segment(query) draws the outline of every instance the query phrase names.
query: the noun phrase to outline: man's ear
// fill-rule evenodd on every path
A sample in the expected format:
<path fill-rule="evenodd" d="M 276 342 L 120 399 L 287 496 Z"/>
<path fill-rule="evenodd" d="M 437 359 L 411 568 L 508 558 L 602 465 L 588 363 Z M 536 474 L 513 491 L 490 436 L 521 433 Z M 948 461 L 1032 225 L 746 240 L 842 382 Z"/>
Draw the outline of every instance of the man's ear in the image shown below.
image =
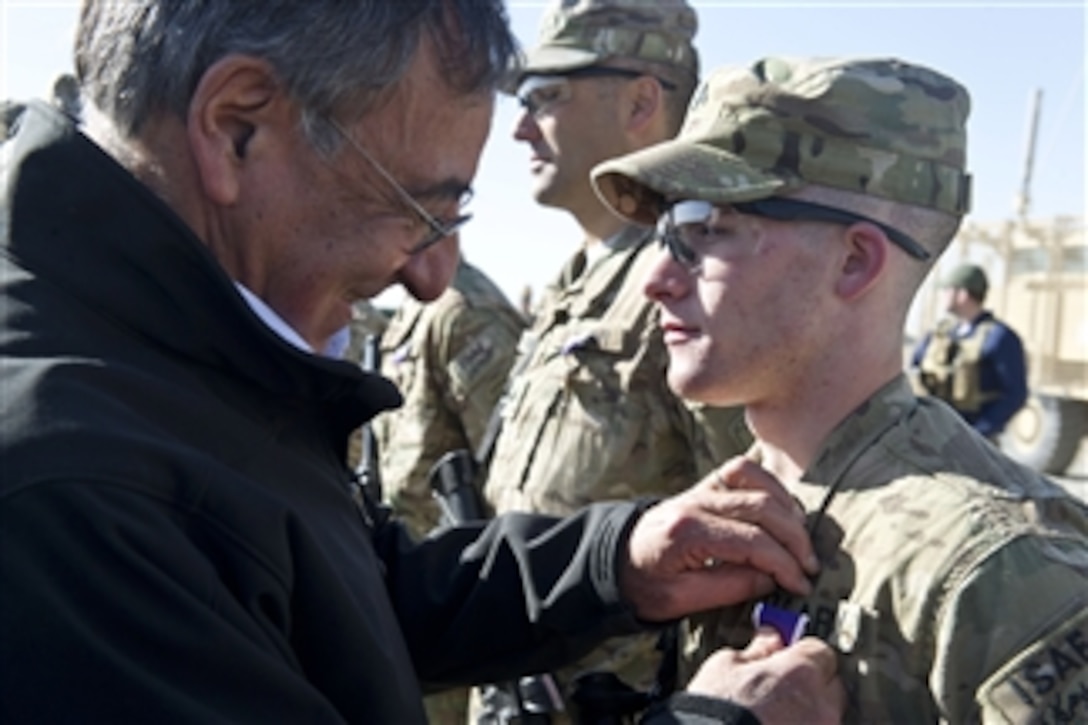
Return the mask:
<path fill-rule="evenodd" d="M 268 131 L 283 120 L 279 117 L 284 110 L 283 96 L 270 64 L 250 56 L 229 55 L 210 66 L 201 78 L 190 102 L 187 124 L 187 133 L 198 175 L 207 198 L 223 205 L 233 204 L 239 196 L 240 175 L 255 143 L 268 136 Z"/>
<path fill-rule="evenodd" d="M 865 222 L 857 222 L 846 228 L 842 237 L 846 250 L 835 286 L 835 293 L 848 302 L 858 299 L 871 289 L 884 270 L 887 260 L 889 242 L 877 225 Z"/>
<path fill-rule="evenodd" d="M 629 102 L 625 107 L 626 115 L 626 123 L 628 131 L 634 133 L 642 133 L 657 117 L 662 111 L 664 100 L 664 90 L 658 80 L 648 75 L 644 75 L 630 82 L 628 97 Z"/>

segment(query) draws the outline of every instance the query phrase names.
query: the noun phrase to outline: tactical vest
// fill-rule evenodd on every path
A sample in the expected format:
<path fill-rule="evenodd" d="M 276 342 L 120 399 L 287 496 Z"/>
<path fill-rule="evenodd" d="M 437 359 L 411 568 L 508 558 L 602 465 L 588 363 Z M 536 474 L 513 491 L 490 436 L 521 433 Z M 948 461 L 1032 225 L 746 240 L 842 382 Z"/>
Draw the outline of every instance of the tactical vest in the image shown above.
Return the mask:
<path fill-rule="evenodd" d="M 922 384 L 929 394 L 946 401 L 961 413 L 970 414 L 979 412 L 984 404 L 996 398 L 996 393 L 983 391 L 981 387 L 980 370 L 982 348 L 987 337 L 995 327 L 993 319 L 989 318 L 977 324 L 969 336 L 961 338 L 954 336 L 956 322 L 944 321 L 937 328 L 931 338 L 920 365 L 920 376 Z"/>

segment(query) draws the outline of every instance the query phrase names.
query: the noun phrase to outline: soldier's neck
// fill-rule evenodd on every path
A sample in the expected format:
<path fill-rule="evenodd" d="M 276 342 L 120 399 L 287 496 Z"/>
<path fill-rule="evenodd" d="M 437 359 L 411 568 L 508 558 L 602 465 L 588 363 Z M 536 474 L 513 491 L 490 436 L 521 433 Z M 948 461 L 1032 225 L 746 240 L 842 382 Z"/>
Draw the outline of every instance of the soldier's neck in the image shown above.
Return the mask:
<path fill-rule="evenodd" d="M 606 240 L 614 236 L 624 229 L 627 223 L 615 215 L 597 201 L 593 205 L 588 205 L 583 209 L 577 210 L 572 212 L 583 231 L 586 245 L 591 246 Z"/>
<path fill-rule="evenodd" d="M 851 366 L 846 360 L 819 362 L 806 366 L 804 375 L 792 381 L 783 380 L 774 393 L 746 406 L 747 421 L 760 444 L 764 467 L 786 482 L 798 481 L 816 460 L 829 436 L 849 416 L 900 373 L 899 352 L 893 350 L 884 355 L 878 350 L 856 346 L 850 350 L 859 358 L 858 364 Z"/>

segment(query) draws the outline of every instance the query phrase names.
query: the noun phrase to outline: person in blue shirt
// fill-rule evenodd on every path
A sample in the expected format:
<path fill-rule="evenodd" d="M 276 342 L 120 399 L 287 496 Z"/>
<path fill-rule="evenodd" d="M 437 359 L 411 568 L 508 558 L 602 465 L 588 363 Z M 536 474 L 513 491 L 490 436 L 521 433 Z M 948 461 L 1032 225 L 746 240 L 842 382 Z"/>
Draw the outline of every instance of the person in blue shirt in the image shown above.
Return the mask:
<path fill-rule="evenodd" d="M 1025 402 L 1028 394 L 1025 356 L 1020 336 L 983 307 L 989 285 L 985 272 L 977 265 L 961 264 L 942 280 L 948 295 L 947 310 L 951 315 L 924 337 L 913 352 L 911 363 L 916 383 L 927 393 L 945 400 L 955 409 L 981 434 L 994 440 Z"/>

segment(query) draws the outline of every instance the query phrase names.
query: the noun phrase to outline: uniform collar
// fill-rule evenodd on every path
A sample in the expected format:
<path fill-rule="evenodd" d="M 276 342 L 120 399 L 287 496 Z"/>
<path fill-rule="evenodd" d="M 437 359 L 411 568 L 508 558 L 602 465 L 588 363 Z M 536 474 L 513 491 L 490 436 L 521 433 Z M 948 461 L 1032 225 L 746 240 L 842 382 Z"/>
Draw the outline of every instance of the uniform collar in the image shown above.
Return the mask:
<path fill-rule="evenodd" d="M 837 486 L 858 458 L 891 428 L 917 407 L 917 401 L 909 381 L 905 374 L 900 374 L 891 380 L 851 413 L 836 426 L 823 442 L 813 462 L 802 476 L 802 480 L 829 487 Z M 758 440 L 747 453 L 747 458 L 761 464 L 763 456 L 761 444 Z"/>
<path fill-rule="evenodd" d="M 905 374 L 900 374 L 886 384 L 836 426 L 824 442 L 813 463 L 805 473 L 804 480 L 834 485 L 846 474 L 857 459 L 890 429 L 917 407 L 917 401 L 909 381 Z"/>

